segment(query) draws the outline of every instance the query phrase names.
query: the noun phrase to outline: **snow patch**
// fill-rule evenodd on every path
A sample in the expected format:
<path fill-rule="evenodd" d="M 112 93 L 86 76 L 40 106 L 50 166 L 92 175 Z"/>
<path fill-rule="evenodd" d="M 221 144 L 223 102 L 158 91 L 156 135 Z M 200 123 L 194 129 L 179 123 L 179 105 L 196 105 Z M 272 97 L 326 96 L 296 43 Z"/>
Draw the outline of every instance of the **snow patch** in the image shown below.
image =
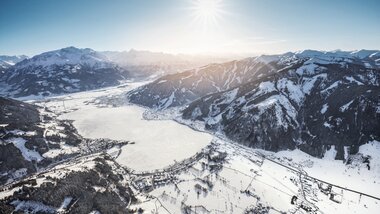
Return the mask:
<path fill-rule="evenodd" d="M 326 123 L 325 121 L 323 125 L 327 128 L 331 129 L 333 126 L 327 122 Z"/>
<path fill-rule="evenodd" d="M 354 77 L 350 76 L 349 77 L 345 77 L 345 79 L 349 81 L 351 83 L 357 83 L 359 85 L 365 85 L 363 83 L 355 79 Z"/>
<path fill-rule="evenodd" d="M 313 89 L 315 82 L 319 79 L 325 79 L 327 78 L 327 74 L 325 73 L 321 74 L 319 74 L 314 76 L 311 78 L 306 78 L 308 77 L 303 78 L 304 80 L 303 84 L 302 85 L 302 90 L 304 93 L 309 95 L 310 94 L 312 89 Z"/>
<path fill-rule="evenodd" d="M 30 201 L 26 201 L 16 200 L 11 202 L 12 205 L 15 206 L 15 211 L 31 211 L 25 213 L 41 213 L 39 212 L 46 213 L 55 213 L 56 211 L 56 209 L 54 207 L 46 205 L 40 202 Z"/>
<path fill-rule="evenodd" d="M 300 105 L 304 98 L 304 94 L 302 91 L 300 86 L 295 84 L 294 82 L 285 78 L 278 80 L 277 87 L 283 92 L 289 94 L 289 98 L 296 102 L 299 106 Z"/>
<path fill-rule="evenodd" d="M 340 111 L 342 112 L 346 111 L 351 104 L 352 104 L 354 100 L 351 100 L 351 101 L 344 105 L 340 107 Z"/>
<path fill-rule="evenodd" d="M 33 161 L 38 161 L 38 162 L 42 160 L 44 158 L 36 151 L 27 149 L 25 146 L 26 140 L 22 138 L 11 138 L 7 140 L 5 140 L 9 143 L 13 143 L 21 152 L 23 156 L 26 160 L 30 161 L 35 160 Z"/>
<path fill-rule="evenodd" d="M 335 145 L 331 145 L 330 149 L 328 150 L 326 150 L 325 155 L 324 153 L 323 159 L 328 160 L 335 160 L 335 159 L 337 152 L 335 148 Z"/>
<path fill-rule="evenodd" d="M 257 93 L 258 94 L 264 94 L 269 93 L 275 91 L 276 91 L 276 89 L 274 83 L 272 82 L 266 81 L 268 82 L 264 82 L 260 83 L 259 88 L 258 86 L 259 90 Z"/>
<path fill-rule="evenodd" d="M 321 114 L 323 114 L 327 111 L 328 107 L 328 104 L 324 104 L 321 110 L 320 111 Z"/>
<path fill-rule="evenodd" d="M 235 98 L 238 92 L 238 88 L 236 88 L 223 94 L 224 102 L 225 103 L 231 103 Z"/>
<path fill-rule="evenodd" d="M 341 85 L 341 81 L 340 80 L 335 82 L 325 89 L 320 92 L 324 93 L 329 92 L 329 91 L 334 89 L 338 87 L 339 85 L 340 83 Z"/>

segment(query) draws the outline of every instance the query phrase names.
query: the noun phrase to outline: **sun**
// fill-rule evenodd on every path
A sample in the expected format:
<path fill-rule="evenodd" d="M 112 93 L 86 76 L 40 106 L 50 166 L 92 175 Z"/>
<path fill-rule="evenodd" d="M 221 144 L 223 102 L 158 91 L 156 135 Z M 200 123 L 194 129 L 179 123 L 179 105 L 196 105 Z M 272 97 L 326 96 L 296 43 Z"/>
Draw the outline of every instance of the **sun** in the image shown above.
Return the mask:
<path fill-rule="evenodd" d="M 216 24 L 218 20 L 223 12 L 222 7 L 222 1 L 220 0 L 194 0 L 192 9 L 196 20 L 201 22 L 206 25 L 212 24 Z"/>

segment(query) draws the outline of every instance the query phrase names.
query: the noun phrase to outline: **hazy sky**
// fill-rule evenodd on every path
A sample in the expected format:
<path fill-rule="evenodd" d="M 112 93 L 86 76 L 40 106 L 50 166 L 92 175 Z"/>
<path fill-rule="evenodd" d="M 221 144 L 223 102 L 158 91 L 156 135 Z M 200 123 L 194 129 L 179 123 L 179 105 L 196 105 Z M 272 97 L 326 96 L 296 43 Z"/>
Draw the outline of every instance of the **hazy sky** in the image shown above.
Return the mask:
<path fill-rule="evenodd" d="M 61 0 L 0 0 L 0 54 L 24 54 L 31 55 L 68 46 L 87 47 L 97 50 L 127 50 L 131 49 L 161 51 L 175 53 L 198 53 L 202 52 L 231 53 L 275 53 L 306 49 L 331 50 L 380 49 L 380 0 L 197 0 Z"/>

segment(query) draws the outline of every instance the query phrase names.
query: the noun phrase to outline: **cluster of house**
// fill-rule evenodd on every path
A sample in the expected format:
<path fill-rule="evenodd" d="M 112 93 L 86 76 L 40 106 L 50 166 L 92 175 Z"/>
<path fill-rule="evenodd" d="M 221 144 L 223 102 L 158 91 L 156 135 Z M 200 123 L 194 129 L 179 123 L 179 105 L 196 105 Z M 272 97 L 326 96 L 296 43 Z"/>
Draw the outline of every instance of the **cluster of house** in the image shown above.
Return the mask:
<path fill-rule="evenodd" d="M 145 192 L 148 192 L 152 190 L 156 187 L 159 186 L 164 185 L 170 182 L 174 179 L 174 176 L 168 173 L 162 172 L 160 173 L 154 174 L 149 176 L 141 177 L 136 178 L 136 180 L 133 180 L 132 184 L 137 190 Z"/>
<path fill-rule="evenodd" d="M 227 157 L 227 153 L 223 152 L 216 151 L 212 149 L 208 152 L 206 157 L 208 162 L 201 162 L 202 166 L 203 169 L 207 169 L 211 171 L 218 171 L 223 167 L 223 163 L 226 157 Z"/>
<path fill-rule="evenodd" d="M 224 161 L 227 156 L 227 153 L 223 152 L 215 151 L 216 150 L 211 150 L 209 151 L 207 156 L 209 161 L 218 162 Z"/>
<path fill-rule="evenodd" d="M 319 190 L 326 195 L 329 196 L 329 199 L 337 203 L 342 203 L 343 198 L 343 194 L 342 193 L 338 193 L 331 184 L 326 183 L 322 182 L 319 182 L 318 185 Z M 291 200 L 291 204 L 295 204 L 300 206 L 300 208 L 308 212 L 312 212 L 313 210 L 313 208 L 308 204 L 310 203 L 306 203 L 303 201 L 299 201 L 297 197 L 298 196 L 293 196 Z"/>
<path fill-rule="evenodd" d="M 211 213 L 211 211 L 207 209 L 207 208 L 202 205 L 193 206 L 189 206 L 184 204 L 182 206 L 182 212 L 185 214 L 206 214 Z"/>
<path fill-rule="evenodd" d="M 325 195 L 329 195 L 329 199 L 337 203 L 342 203 L 343 198 L 343 194 L 333 190 L 333 188 L 331 184 L 329 184 L 321 182 L 318 186 L 321 192 L 325 194 Z M 342 190 L 341 191 L 342 193 Z"/>
<path fill-rule="evenodd" d="M 298 200 L 298 197 L 297 196 L 293 196 L 291 199 L 291 204 L 296 205 L 297 205 L 302 209 L 308 212 L 312 212 L 314 210 L 310 205 L 310 204 L 302 200 Z"/>
<path fill-rule="evenodd" d="M 151 174 L 144 176 L 136 176 L 135 180 L 134 178 L 132 184 L 137 190 L 144 192 L 148 192 L 152 190 L 156 187 L 159 186 L 164 185 L 170 182 L 175 178 L 173 174 L 169 172 L 158 172 L 156 173 Z M 218 168 L 218 167 L 222 167 L 221 164 L 225 159 L 227 157 L 227 153 L 216 151 L 214 149 L 210 148 L 210 149 L 207 153 L 206 157 L 208 161 L 208 163 L 202 162 L 203 168 L 202 166 L 203 169 L 207 168 L 210 170 L 214 170 Z"/>

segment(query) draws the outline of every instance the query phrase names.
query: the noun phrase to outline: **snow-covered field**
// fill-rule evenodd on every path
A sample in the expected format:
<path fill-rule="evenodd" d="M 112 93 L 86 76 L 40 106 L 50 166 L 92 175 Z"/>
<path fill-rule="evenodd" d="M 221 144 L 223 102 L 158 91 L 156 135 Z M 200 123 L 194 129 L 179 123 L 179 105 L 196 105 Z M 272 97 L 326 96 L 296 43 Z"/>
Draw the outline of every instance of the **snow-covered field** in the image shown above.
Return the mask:
<path fill-rule="evenodd" d="M 330 162 L 309 156 L 299 151 L 290 151 L 279 153 L 274 153 L 251 149 L 247 149 L 240 145 L 228 143 L 222 140 L 213 140 L 213 146 L 218 151 L 227 153 L 226 162 L 222 164 L 220 171 L 215 172 L 205 169 L 205 165 L 209 164 L 206 158 L 201 160 L 178 175 L 175 182 L 159 186 L 149 193 L 150 199 L 145 200 L 142 194 L 139 199 L 143 202 L 132 206 L 136 208 L 140 207 L 149 213 L 181 213 L 186 206 L 193 213 L 244 213 L 249 210 L 253 213 L 339 213 L 345 214 L 350 213 L 367 213 L 376 214 L 380 208 L 380 201 L 366 196 L 333 186 L 328 193 L 324 193 L 320 187 L 329 185 L 311 178 L 305 175 L 320 176 L 319 179 L 332 181 L 318 173 L 331 174 L 338 177 L 335 184 L 372 194 L 378 197 L 379 185 L 376 181 L 379 174 L 378 170 L 367 172 L 365 178 L 361 176 L 360 171 L 368 170 L 357 167 L 352 171 L 358 171 L 349 175 L 345 175 L 346 164 L 337 161 L 330 166 Z M 364 154 L 373 154 L 375 159 L 380 158 L 379 141 L 360 147 Z M 362 179 L 361 188 L 356 189 L 355 181 Z M 294 195 L 298 198 L 293 205 L 291 201 Z M 259 209 L 251 210 L 258 207 L 267 212 L 259 212 Z M 262 152 L 268 158 L 262 158 Z M 274 160 L 281 164 L 270 161 L 269 159 Z M 306 173 L 301 176 L 299 172 Z M 371 148 L 371 153 L 366 149 Z M 330 195 L 334 195 L 333 200 Z M 294 171 L 289 169 L 293 167 Z M 305 210 L 310 208 L 309 212 Z M 287 168 L 279 164 L 287 166 Z"/>
<path fill-rule="evenodd" d="M 303 169 L 309 175 L 334 184 L 347 188 L 349 188 L 369 194 L 373 195 L 380 198 L 380 142 L 374 141 L 361 146 L 359 152 L 364 155 L 370 155 L 371 159 L 370 164 L 371 170 L 368 170 L 364 163 L 353 163 L 353 165 L 346 165 L 340 160 L 321 159 L 315 158 L 299 150 L 289 151 L 282 151 L 274 154 L 275 157 L 282 159 L 287 158 L 292 159 L 293 162 L 303 165 Z M 354 165 L 359 164 L 358 167 Z"/>

